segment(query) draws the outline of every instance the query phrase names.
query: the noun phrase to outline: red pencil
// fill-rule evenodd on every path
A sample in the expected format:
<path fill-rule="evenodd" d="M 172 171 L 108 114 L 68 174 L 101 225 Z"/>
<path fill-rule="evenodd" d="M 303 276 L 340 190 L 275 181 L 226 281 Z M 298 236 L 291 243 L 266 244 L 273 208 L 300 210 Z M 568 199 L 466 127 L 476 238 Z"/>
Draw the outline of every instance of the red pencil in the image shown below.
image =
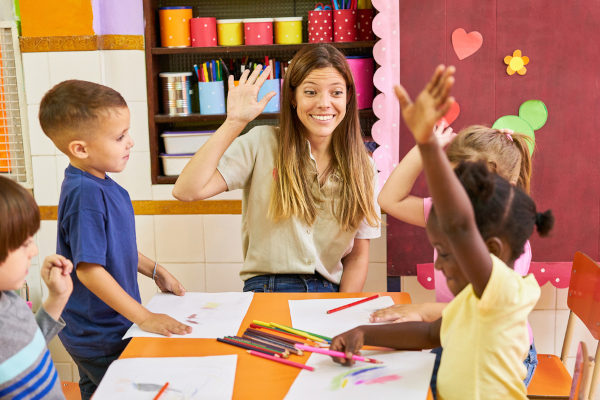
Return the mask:
<path fill-rule="evenodd" d="M 379 297 L 379 294 L 377 294 L 351 303 L 332 309 L 326 311 L 327 314 L 330 314 L 359 304 L 375 299 Z"/>
<path fill-rule="evenodd" d="M 298 368 L 306 369 L 312 371 L 314 370 L 314 367 L 308 366 L 304 364 L 295 362 L 288 360 L 283 359 L 279 357 L 271 356 L 263 353 L 252 351 L 254 350 L 248 350 L 248 352 L 252 355 L 258 356 L 264 358 L 291 366 Z"/>
<path fill-rule="evenodd" d="M 169 382 L 166 382 L 153 399 L 154 400 L 158 400 L 163 393 L 164 393 L 167 388 L 169 384 Z"/>

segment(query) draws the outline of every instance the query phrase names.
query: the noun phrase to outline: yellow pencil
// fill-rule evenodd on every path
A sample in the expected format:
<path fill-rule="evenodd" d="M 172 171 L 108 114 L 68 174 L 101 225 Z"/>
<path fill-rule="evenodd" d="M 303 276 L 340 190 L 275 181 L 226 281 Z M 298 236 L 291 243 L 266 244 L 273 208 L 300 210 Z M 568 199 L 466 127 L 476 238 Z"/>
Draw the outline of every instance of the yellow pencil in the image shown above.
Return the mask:
<path fill-rule="evenodd" d="M 271 322 L 270 325 L 279 329 L 296 334 L 297 335 L 304 337 L 317 342 L 322 342 L 326 343 L 326 341 L 325 340 L 315 336 L 308 334 L 305 332 L 291 328 L 286 326 Z"/>

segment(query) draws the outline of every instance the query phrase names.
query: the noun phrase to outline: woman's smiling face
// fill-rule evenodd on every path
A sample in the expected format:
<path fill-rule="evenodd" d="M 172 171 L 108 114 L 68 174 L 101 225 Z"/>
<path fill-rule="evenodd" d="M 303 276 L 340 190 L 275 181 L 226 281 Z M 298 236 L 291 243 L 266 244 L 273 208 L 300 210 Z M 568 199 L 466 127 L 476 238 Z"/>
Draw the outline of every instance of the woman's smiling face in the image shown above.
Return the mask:
<path fill-rule="evenodd" d="M 298 117 L 306 130 L 308 135 L 316 139 L 331 136 L 335 129 L 342 121 L 346 115 L 347 97 L 347 85 L 343 77 L 335 68 L 327 67 L 312 70 L 300 85 L 296 88 L 295 92 L 294 103 Z"/>

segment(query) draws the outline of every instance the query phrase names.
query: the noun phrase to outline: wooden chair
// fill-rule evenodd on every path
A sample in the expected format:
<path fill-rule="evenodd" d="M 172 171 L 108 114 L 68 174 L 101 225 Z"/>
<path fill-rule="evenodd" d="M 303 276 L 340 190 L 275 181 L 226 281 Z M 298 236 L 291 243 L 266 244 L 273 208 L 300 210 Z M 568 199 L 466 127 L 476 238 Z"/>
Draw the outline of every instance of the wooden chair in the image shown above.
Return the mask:
<path fill-rule="evenodd" d="M 589 391 L 590 376 L 593 360 L 588 355 L 586 344 L 583 342 L 579 342 L 578 350 L 575 363 L 569 400 L 587 400 L 586 395 L 588 389 Z"/>
<path fill-rule="evenodd" d="M 538 364 L 528 388 L 528 397 L 532 399 L 569 399 L 573 381 L 566 367 L 566 362 L 569 352 L 576 315 L 583 322 L 596 341 L 596 351 L 595 360 L 599 355 L 598 340 L 600 336 L 600 266 L 585 254 L 577 252 L 574 257 L 568 293 L 567 303 L 570 311 L 560 359 L 553 354 L 538 354 Z M 596 389 L 600 368 L 595 364 L 591 376 L 591 380 L 583 395 L 583 399 L 593 399 Z"/>

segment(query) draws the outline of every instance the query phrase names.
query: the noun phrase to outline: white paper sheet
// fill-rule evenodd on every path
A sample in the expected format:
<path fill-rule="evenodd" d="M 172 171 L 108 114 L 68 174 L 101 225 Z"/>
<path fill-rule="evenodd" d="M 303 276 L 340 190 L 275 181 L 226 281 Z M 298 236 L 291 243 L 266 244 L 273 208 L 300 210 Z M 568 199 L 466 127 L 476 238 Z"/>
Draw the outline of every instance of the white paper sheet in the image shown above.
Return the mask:
<path fill-rule="evenodd" d="M 351 367 L 345 367 L 333 362 L 331 357 L 315 353 L 312 354 L 306 364 L 314 367 L 315 371 L 302 370 L 294 382 L 285 398 L 287 400 L 324 399 L 357 400 L 377 399 L 426 400 L 431 376 L 435 359 L 435 355 L 429 352 L 410 351 L 404 352 L 397 351 L 390 352 L 362 351 L 361 354 L 385 362 L 381 364 L 374 364 L 358 362 Z"/>
<path fill-rule="evenodd" d="M 362 298 L 319 299 L 307 300 L 289 300 L 289 306 L 292 324 L 292 327 L 325 336 L 332 337 L 360 325 L 370 324 L 369 319 L 370 314 L 378 309 L 387 307 L 395 304 L 390 296 L 383 296 L 330 314 L 325 311 L 362 299 Z"/>
<path fill-rule="evenodd" d="M 233 392 L 237 359 L 237 355 L 226 355 L 224 356 L 188 357 L 143 358 L 120 359 L 113 362 L 108 369 L 93 397 L 96 400 L 103 399 L 152 400 L 167 381 L 169 384 L 159 400 L 205 399 L 231 399 Z"/>
<path fill-rule="evenodd" d="M 175 335 L 171 337 L 194 338 L 215 338 L 236 334 L 253 298 L 253 292 L 234 292 L 212 293 L 187 292 L 184 296 L 177 296 L 172 294 L 158 293 L 148 303 L 146 307 L 152 312 L 168 314 L 175 319 L 192 327 L 192 333 L 185 335 Z M 122 338 L 137 337 L 163 337 L 165 336 L 143 331 L 134 323 Z"/>

